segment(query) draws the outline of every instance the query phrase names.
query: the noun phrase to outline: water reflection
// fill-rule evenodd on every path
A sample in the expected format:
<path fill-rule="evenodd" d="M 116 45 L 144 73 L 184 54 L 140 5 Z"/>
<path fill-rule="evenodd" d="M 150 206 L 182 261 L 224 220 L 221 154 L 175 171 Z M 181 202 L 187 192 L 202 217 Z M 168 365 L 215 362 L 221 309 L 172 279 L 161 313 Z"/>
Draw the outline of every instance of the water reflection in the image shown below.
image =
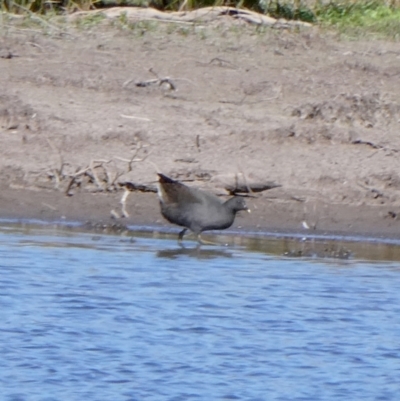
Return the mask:
<path fill-rule="evenodd" d="M 103 234 L 118 235 L 124 241 L 131 244 L 135 242 L 136 238 L 147 238 L 166 239 L 170 240 L 171 248 L 160 252 L 159 257 L 174 258 L 185 256 L 207 259 L 221 256 L 226 257 L 231 257 L 231 250 L 237 247 L 242 247 L 252 252 L 291 257 L 347 259 L 361 259 L 375 261 L 383 260 L 392 261 L 400 261 L 400 240 L 396 239 L 316 235 L 274 234 L 247 233 L 240 235 L 225 232 L 204 235 L 204 238 L 219 245 L 214 247 L 202 246 L 198 249 L 196 240 L 185 238 L 184 248 L 179 248 L 177 240 L 177 231 L 170 230 L 163 232 L 159 228 L 149 227 L 129 228 L 118 224 L 109 226 L 105 224 L 95 224 L 75 225 L 56 224 L 52 225 L 26 222 L 2 222 L 0 226 L 0 231 L 22 235 L 44 235 L 56 238 L 61 235 L 73 237 L 77 232 L 81 232 L 95 240 L 99 240 Z M 49 240 L 45 246 L 76 246 L 70 242 L 60 244 Z M 29 246 L 31 239 L 27 239 L 22 242 Z M 75 244 L 85 248 L 87 244 Z"/>
<path fill-rule="evenodd" d="M 161 258 L 174 259 L 184 256 L 201 260 L 206 260 L 218 258 L 232 258 L 232 252 L 226 249 L 219 249 L 215 247 L 206 246 L 202 245 L 198 245 L 191 248 L 184 247 L 180 246 L 172 249 L 166 249 L 157 251 L 157 257 Z"/>
<path fill-rule="evenodd" d="M 282 239 L 282 248 L 285 249 L 284 254 L 285 256 L 294 257 L 330 258 L 337 259 L 350 259 L 354 253 L 345 245 L 338 242 L 329 241 L 317 241 L 313 239 L 308 240 L 304 239 L 295 243 L 286 239 Z"/>

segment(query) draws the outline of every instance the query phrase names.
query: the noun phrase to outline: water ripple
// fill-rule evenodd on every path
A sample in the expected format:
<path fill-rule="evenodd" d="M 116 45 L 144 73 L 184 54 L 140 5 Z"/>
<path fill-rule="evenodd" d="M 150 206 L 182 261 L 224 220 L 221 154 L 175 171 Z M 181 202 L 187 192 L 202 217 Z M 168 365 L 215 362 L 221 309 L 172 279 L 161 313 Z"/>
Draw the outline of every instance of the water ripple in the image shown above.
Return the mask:
<path fill-rule="evenodd" d="M 197 249 L 182 249 L 174 241 L 139 238 L 129 242 L 118 237 L 43 231 L 26 233 L 0 230 L 0 306 L 2 310 L 0 325 L 0 386 L 5 401 L 158 400 L 397 400 L 399 391 L 400 351 L 400 271 L 396 263 L 368 263 L 356 261 L 326 261 L 284 258 L 233 248 L 216 247 Z"/>

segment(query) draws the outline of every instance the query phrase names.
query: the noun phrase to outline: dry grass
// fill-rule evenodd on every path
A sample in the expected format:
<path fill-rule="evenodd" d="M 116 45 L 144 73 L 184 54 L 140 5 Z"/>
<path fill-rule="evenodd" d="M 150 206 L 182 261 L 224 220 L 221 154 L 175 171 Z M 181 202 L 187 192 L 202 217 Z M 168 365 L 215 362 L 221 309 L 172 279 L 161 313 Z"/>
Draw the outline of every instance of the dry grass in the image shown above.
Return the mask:
<path fill-rule="evenodd" d="M 369 34 L 396 39 L 400 37 L 400 0 L 238 0 L 234 1 L 220 0 L 15 0 L 0 0 L 1 7 L 4 12 L 26 15 L 30 17 L 42 15 L 50 16 L 71 13 L 75 11 L 96 9 L 101 7 L 120 6 L 153 7 L 163 10 L 185 10 L 196 9 L 207 6 L 216 6 L 227 5 L 239 8 L 245 8 L 266 14 L 276 18 L 284 18 L 290 20 L 302 20 L 330 28 L 337 29 L 349 37 Z"/>
<path fill-rule="evenodd" d="M 87 10 L 104 7 L 117 6 L 124 6 L 153 7 L 165 10 L 172 9 L 176 10 L 183 9 L 194 9 L 207 6 L 219 6 L 224 5 L 238 7 L 244 7 L 255 10 L 264 10 L 265 12 L 278 11 L 285 13 L 301 14 L 301 12 L 308 12 L 316 14 L 326 9 L 335 8 L 339 10 L 358 9 L 370 9 L 378 6 L 393 9 L 400 8 L 400 0 L 288 0 L 238 0 L 234 1 L 226 0 L 123 0 L 13 0 L 0 0 L 2 10 L 14 13 L 22 13 L 27 10 L 40 13 L 53 12 L 71 12 L 77 10 Z"/>

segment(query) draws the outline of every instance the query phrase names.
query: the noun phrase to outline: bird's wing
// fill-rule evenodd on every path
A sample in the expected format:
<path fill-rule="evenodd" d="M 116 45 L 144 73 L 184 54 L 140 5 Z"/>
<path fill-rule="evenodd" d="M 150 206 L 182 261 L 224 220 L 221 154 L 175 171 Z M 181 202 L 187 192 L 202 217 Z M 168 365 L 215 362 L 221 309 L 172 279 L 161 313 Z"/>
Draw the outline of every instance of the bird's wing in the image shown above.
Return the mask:
<path fill-rule="evenodd" d="M 164 175 L 159 173 L 159 196 L 162 202 L 166 204 L 176 204 L 199 203 L 203 202 L 202 196 L 199 196 L 199 190 L 187 186 Z"/>

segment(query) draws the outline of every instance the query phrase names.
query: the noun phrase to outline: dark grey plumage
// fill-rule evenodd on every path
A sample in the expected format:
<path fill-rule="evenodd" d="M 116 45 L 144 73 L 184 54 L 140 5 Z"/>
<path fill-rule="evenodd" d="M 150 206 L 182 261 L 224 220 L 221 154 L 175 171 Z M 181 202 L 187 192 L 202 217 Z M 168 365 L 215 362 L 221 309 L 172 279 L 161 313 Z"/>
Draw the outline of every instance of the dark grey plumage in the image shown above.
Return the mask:
<path fill-rule="evenodd" d="M 237 212 L 243 210 L 249 211 L 247 206 L 243 197 L 234 197 L 223 203 L 217 196 L 199 189 L 187 186 L 162 174 L 158 174 L 159 178 L 159 182 L 158 193 L 160 201 L 161 213 L 169 222 L 180 226 L 185 227 L 179 234 L 179 241 L 188 229 L 196 234 L 199 241 L 202 242 L 200 235 L 203 231 L 210 230 L 222 230 L 230 227 L 233 223 Z"/>

